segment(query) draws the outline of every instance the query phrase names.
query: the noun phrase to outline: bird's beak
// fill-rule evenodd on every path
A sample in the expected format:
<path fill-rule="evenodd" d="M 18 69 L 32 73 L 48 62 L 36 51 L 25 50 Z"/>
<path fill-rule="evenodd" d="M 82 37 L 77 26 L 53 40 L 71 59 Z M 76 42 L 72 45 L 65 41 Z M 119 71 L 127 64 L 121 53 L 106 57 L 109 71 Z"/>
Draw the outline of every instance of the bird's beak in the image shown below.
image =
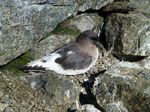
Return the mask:
<path fill-rule="evenodd" d="M 98 32 L 94 34 L 96 35 L 93 37 L 92 36 L 92 40 L 99 42 L 100 40 L 100 36 L 101 30 L 98 30 Z"/>
<path fill-rule="evenodd" d="M 101 30 L 98 30 L 98 41 L 100 41 L 100 36 Z"/>

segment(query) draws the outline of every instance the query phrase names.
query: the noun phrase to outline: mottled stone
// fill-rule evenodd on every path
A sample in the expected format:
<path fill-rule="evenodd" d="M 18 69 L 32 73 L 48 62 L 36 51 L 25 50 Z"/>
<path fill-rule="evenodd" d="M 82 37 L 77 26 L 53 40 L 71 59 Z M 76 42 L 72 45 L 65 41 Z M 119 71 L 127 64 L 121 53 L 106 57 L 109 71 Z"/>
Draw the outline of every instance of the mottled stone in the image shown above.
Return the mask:
<path fill-rule="evenodd" d="M 82 15 L 78 15 L 72 18 L 67 19 L 64 23 L 61 24 L 68 28 L 74 30 L 79 30 L 77 31 L 82 32 L 86 30 L 95 30 L 99 31 L 97 30 L 102 29 L 103 23 L 103 18 L 101 17 L 97 14 L 80 14 Z"/>
<path fill-rule="evenodd" d="M 140 76 L 141 72 L 142 71 L 143 71 L 142 65 L 141 67 L 138 63 L 123 62 L 119 62 L 121 63 L 117 63 L 108 68 L 106 72 L 103 74 L 99 75 L 96 80 L 98 81 L 96 91 L 94 94 L 96 95 L 98 104 L 102 106 L 108 112 L 125 112 L 129 111 L 136 112 L 141 112 L 139 111 L 147 112 L 150 108 L 149 103 L 150 105 L 150 97 L 149 93 L 150 81 Z"/>
<path fill-rule="evenodd" d="M 138 12 L 144 14 L 145 16 L 150 17 L 150 1 L 148 0 L 117 0 L 103 7 L 103 11 L 108 12 L 106 13 L 110 12 L 109 13 L 115 12 L 118 13 L 122 12 L 120 13 L 126 13 L 131 12 L 131 11 L 135 13 L 136 12 Z"/>
<path fill-rule="evenodd" d="M 136 9 L 134 5 L 128 3 L 128 1 L 116 1 L 114 2 L 113 2 L 103 7 L 102 6 L 102 11 L 106 13 L 106 14 L 109 13 L 114 13 L 112 12 L 121 13 L 127 13 L 135 10 Z"/>
<path fill-rule="evenodd" d="M 13 108 L 12 107 L 8 107 L 3 111 L 6 112 L 15 112 Z"/>
<path fill-rule="evenodd" d="M 106 18 L 106 24 L 105 29 L 106 37 L 106 41 L 108 45 L 108 48 L 110 51 L 111 49 L 113 53 L 117 55 L 120 55 L 120 58 L 122 58 L 126 56 L 145 56 L 150 54 L 150 45 L 149 47 L 150 37 L 149 33 L 150 27 L 150 20 L 146 17 L 141 14 L 137 13 L 131 14 L 121 14 L 117 13 L 119 14 L 112 14 Z"/>
<path fill-rule="evenodd" d="M 23 107 L 20 107 L 19 111 L 20 109 L 20 112 L 31 112 L 29 110 Z"/>
<path fill-rule="evenodd" d="M 78 3 L 79 7 L 79 11 L 84 11 L 89 9 L 93 9 L 97 10 L 106 5 L 114 1 L 115 0 L 79 0 Z"/>
<path fill-rule="evenodd" d="M 0 111 L 4 111 L 7 106 L 8 108 L 8 104 L 5 103 L 1 103 L 0 101 Z"/>
<path fill-rule="evenodd" d="M 42 38 L 48 33 L 52 31 L 57 25 L 57 24 L 61 22 L 71 15 L 71 14 L 75 13 L 76 9 L 74 6 L 58 6 L 56 7 L 51 5 L 45 4 L 31 4 L 30 5 L 29 0 L 22 1 L 18 0 L 12 1 L 6 0 L 8 1 L 1 1 L 0 4 L 0 36 L 0 65 L 6 64 L 7 63 L 23 53 L 32 47 L 34 43 L 35 43 Z"/>
<path fill-rule="evenodd" d="M 78 88 L 79 88 L 71 78 L 69 76 L 68 78 L 64 76 L 58 75 L 57 74 L 53 72 L 49 72 L 49 76 L 47 82 L 46 82 L 44 87 L 45 89 L 44 98 L 48 104 L 49 104 L 53 107 L 55 111 L 62 112 L 60 111 L 64 112 L 72 105 L 74 104 L 77 105 L 79 92 L 77 89 Z"/>
<path fill-rule="evenodd" d="M 148 0 L 130 0 L 128 4 L 130 4 L 136 8 L 135 11 L 143 13 L 144 15 L 150 17 L 150 1 Z"/>

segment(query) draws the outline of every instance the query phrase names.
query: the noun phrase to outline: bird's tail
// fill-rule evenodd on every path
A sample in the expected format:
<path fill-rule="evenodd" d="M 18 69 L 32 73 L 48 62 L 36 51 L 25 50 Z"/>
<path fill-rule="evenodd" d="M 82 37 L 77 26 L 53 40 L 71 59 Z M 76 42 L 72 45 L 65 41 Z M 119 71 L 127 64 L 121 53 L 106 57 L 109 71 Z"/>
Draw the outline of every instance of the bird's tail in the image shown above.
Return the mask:
<path fill-rule="evenodd" d="M 21 69 L 21 70 L 26 73 L 34 72 L 37 73 L 44 73 L 46 71 L 45 68 L 36 66 L 32 67 L 33 66 L 26 66 Z"/>
<path fill-rule="evenodd" d="M 40 60 L 35 60 L 37 61 L 33 61 L 24 66 L 21 70 L 26 73 L 34 72 L 39 73 L 44 73 L 46 70 L 47 69 L 43 66 L 44 64 L 45 63 Z"/>

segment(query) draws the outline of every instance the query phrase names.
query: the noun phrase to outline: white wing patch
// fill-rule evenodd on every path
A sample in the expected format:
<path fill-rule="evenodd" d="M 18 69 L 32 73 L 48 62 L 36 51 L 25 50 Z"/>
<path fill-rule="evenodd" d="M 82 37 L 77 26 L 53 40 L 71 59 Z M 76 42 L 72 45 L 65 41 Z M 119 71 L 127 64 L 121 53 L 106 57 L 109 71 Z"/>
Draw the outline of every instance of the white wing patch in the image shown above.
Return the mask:
<path fill-rule="evenodd" d="M 68 51 L 67 54 L 69 55 L 70 54 L 74 54 L 76 52 L 70 51 Z"/>
<path fill-rule="evenodd" d="M 56 59 L 60 57 L 61 57 L 61 55 L 57 53 L 53 53 L 48 56 L 46 56 L 38 60 L 33 61 L 27 64 L 27 66 L 31 66 L 32 67 L 37 66 L 52 70 L 53 70 L 57 69 L 55 67 L 59 65 L 56 63 L 55 62 Z"/>

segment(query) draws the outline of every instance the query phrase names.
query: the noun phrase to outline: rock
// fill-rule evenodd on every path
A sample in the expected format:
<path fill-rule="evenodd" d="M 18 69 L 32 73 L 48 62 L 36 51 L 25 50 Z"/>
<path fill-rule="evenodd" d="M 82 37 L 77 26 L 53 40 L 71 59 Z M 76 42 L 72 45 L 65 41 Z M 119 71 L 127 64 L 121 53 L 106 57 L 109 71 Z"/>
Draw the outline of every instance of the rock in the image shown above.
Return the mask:
<path fill-rule="evenodd" d="M 148 0 L 141 0 L 143 1 L 139 0 L 131 0 L 131 2 L 130 0 L 128 4 L 130 4 L 136 8 L 135 11 L 143 13 L 144 15 L 150 17 L 150 1 Z"/>
<path fill-rule="evenodd" d="M 0 101 L 0 111 L 4 111 L 7 106 L 8 108 L 8 104 L 2 103 Z"/>
<path fill-rule="evenodd" d="M 6 64 L 7 63 L 23 53 L 32 47 L 34 42 L 35 43 L 42 38 L 44 38 L 45 35 L 50 32 L 56 27 L 58 23 L 62 22 L 64 20 L 72 14 L 76 12 L 76 8 L 73 6 L 58 6 L 56 7 L 51 5 L 39 3 L 32 3 L 31 4 L 29 0 L 21 1 L 18 0 L 14 1 L 10 1 L 6 0 L 8 1 L 2 1 L 0 4 L 1 9 L 0 14 L 0 41 L 0 65 Z"/>
<path fill-rule="evenodd" d="M 110 51 L 111 49 L 114 54 L 119 55 L 119 56 L 121 59 L 128 58 L 127 56 L 146 56 L 150 54 L 150 50 L 149 43 L 150 39 L 149 36 L 149 32 L 150 26 L 149 28 L 150 21 L 149 19 L 141 14 L 137 13 L 131 14 L 121 14 L 117 13 L 119 14 L 112 14 L 106 18 L 106 24 L 105 29 L 106 37 L 106 41 L 108 45 L 108 48 Z"/>
<path fill-rule="evenodd" d="M 69 77 L 68 78 L 64 76 L 58 75 L 56 73 L 50 72 L 49 75 L 47 82 L 45 84 L 44 89 L 45 87 L 44 98 L 49 105 L 51 105 L 52 108 L 56 111 L 60 112 L 64 112 L 73 105 L 75 105 L 77 108 L 78 103 L 77 105 L 79 94 L 79 88 L 80 88 L 78 84 L 78 87 L 75 81 L 74 83 L 74 80 Z"/>
<path fill-rule="evenodd" d="M 97 10 L 106 5 L 114 1 L 115 0 L 91 0 L 93 1 L 89 0 L 80 0 L 78 3 L 79 7 L 79 11 L 83 11 L 81 12 L 88 10 L 88 9 L 92 9 Z"/>
<path fill-rule="evenodd" d="M 47 3 L 49 3 L 55 6 L 74 6 L 76 4 L 77 6 L 76 0 L 47 0 Z"/>
<path fill-rule="evenodd" d="M 12 107 L 8 107 L 3 111 L 6 112 L 15 112 L 13 108 Z"/>
<path fill-rule="evenodd" d="M 41 95 L 37 93 L 37 91 L 32 90 L 29 86 L 27 82 L 25 82 L 21 81 L 18 77 L 9 76 L 4 73 L 1 73 L 0 76 L 0 91 L 3 91 L 4 95 L 2 97 L 0 101 L 0 106 L 2 103 L 3 108 L 5 106 L 8 105 L 8 106 L 4 108 L 3 112 L 22 112 L 21 110 L 25 111 L 34 112 L 31 110 L 34 110 L 40 112 L 50 112 L 47 110 L 50 110 L 49 107 L 50 109 L 49 105 L 46 104 L 42 98 L 44 96 L 39 96 Z M 5 78 L 1 77 L 5 74 Z M 49 111 L 52 112 L 54 111 Z M 10 84 L 11 82 L 11 86 Z M 3 103 L 4 105 L 3 107 Z M 52 108 L 51 110 L 53 110 Z M 6 79 L 8 80 L 5 80 Z M 38 90 L 39 92 L 39 89 Z"/>
<path fill-rule="evenodd" d="M 119 0 L 116 1 L 111 3 L 103 7 L 102 6 L 102 10 L 105 14 L 114 13 L 112 12 L 117 13 L 127 13 L 135 10 L 135 6 L 128 3 L 128 1 L 124 0 L 126 1 L 117 1 Z"/>
<path fill-rule="evenodd" d="M 86 30 L 95 30 L 99 31 L 97 30 L 102 29 L 103 23 L 103 18 L 101 17 L 97 14 L 82 14 L 80 15 L 75 16 L 72 18 L 70 18 L 65 21 L 61 24 L 61 27 L 65 27 L 71 30 L 76 30 L 80 32 L 82 32 Z"/>
<path fill-rule="evenodd" d="M 149 103 L 150 105 L 150 98 L 149 89 L 150 81 L 140 76 L 141 72 L 141 71 L 145 72 L 141 65 L 137 63 L 124 62 L 120 62 L 115 64 L 109 68 L 107 70 L 104 74 L 99 75 L 96 80 L 100 83 L 97 83 L 96 92 L 94 92 L 95 95 L 97 99 L 98 104 L 104 108 L 104 109 L 108 111 L 105 112 L 125 112 L 129 111 L 136 112 L 141 112 L 139 111 L 147 112 L 150 108 Z"/>
<path fill-rule="evenodd" d="M 148 0 L 141 0 L 143 1 L 139 0 L 122 0 L 124 1 L 120 0 L 117 0 L 103 7 L 102 10 L 105 12 L 110 13 L 114 12 L 119 13 L 126 13 L 131 12 L 131 11 L 135 13 L 136 12 L 142 13 L 143 14 L 148 17 L 150 17 L 150 12 L 149 14 L 150 10 L 150 1 Z"/>
<path fill-rule="evenodd" d="M 117 101 L 119 102 L 114 102 L 109 104 L 106 108 L 106 112 L 128 112 L 128 111 L 123 105 L 121 101 Z"/>
<path fill-rule="evenodd" d="M 29 110 L 23 107 L 20 107 L 20 112 L 31 112 Z"/>
<path fill-rule="evenodd" d="M 150 80 L 150 76 L 149 72 L 150 68 L 150 57 L 148 57 L 139 62 L 141 66 L 143 69 L 144 70 L 140 72 L 139 76 L 142 76 L 140 77 L 147 79 L 145 80 Z"/>
<path fill-rule="evenodd" d="M 6 95 L 2 97 L 1 100 L 2 102 L 7 104 L 12 105 L 16 103 L 16 101 L 8 95 Z"/>
<path fill-rule="evenodd" d="M 4 94 L 1 90 L 0 93 L 0 99 Z"/>

